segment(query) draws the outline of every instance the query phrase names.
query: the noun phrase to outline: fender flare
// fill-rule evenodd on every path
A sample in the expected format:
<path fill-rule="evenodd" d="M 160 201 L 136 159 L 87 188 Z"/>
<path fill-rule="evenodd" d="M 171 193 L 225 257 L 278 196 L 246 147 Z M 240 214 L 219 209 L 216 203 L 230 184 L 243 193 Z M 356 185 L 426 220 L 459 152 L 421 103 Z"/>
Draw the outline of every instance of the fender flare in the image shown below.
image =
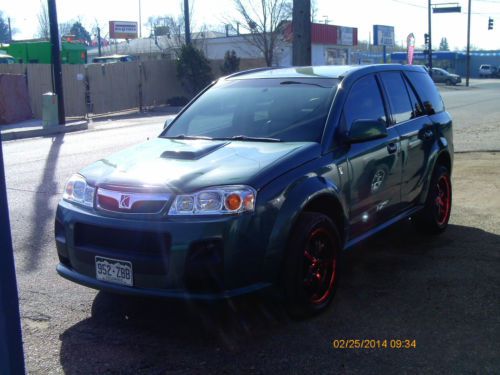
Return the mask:
<path fill-rule="evenodd" d="M 307 176 L 294 184 L 280 196 L 284 201 L 280 208 L 270 235 L 264 263 L 264 275 L 272 280 L 276 280 L 276 269 L 281 269 L 281 264 L 283 260 L 292 228 L 294 227 L 300 215 L 308 205 L 316 199 L 321 198 L 333 199 L 337 201 L 342 209 L 344 224 L 348 222 L 346 204 L 339 189 L 332 182 L 316 175 L 314 176 Z M 344 235 L 346 231 L 346 224 L 343 228 L 339 228 L 339 232 Z"/>

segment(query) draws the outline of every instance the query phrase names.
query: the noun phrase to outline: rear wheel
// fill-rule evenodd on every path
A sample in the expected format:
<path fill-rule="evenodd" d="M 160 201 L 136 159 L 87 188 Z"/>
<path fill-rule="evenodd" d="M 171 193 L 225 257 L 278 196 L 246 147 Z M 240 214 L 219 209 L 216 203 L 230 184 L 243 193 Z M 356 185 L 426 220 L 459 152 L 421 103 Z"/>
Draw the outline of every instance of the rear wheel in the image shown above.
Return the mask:
<path fill-rule="evenodd" d="M 452 187 L 450 174 L 447 168 L 439 164 L 435 169 L 429 189 L 424 209 L 416 216 L 414 221 L 418 229 L 425 233 L 434 234 L 438 234 L 444 231 L 447 227 L 451 212 L 452 200 Z"/>
<path fill-rule="evenodd" d="M 301 318 L 313 315 L 322 311 L 332 302 L 335 293 L 341 246 L 340 236 L 334 223 L 325 215 L 318 213 L 304 213 L 301 214 L 290 238 L 285 261 L 284 277 L 283 281 L 284 285 L 286 302 L 288 311 L 292 317 Z"/>

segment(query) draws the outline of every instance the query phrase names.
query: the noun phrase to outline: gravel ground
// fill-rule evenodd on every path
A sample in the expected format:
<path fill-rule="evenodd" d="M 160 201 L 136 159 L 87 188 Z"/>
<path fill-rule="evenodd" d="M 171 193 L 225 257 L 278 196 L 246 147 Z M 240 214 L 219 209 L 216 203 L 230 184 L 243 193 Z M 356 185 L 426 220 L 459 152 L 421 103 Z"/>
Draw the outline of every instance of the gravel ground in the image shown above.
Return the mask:
<path fill-rule="evenodd" d="M 291 321 L 277 304 L 257 296 L 216 304 L 195 304 L 114 296 L 75 285 L 54 275 L 53 266 L 57 262 L 55 252 L 46 255 L 42 271 L 34 272 L 32 277 L 45 279 L 38 291 L 21 284 L 21 309 L 27 368 L 32 374 L 222 374 L 247 373 L 300 374 L 305 373 L 346 374 L 391 373 L 423 374 L 500 374 L 499 346 L 500 328 L 499 302 L 500 288 L 500 159 L 498 153 L 462 153 L 456 155 L 454 174 L 454 203 L 450 226 L 440 237 L 424 237 L 417 234 L 409 222 L 401 223 L 345 255 L 344 270 L 335 301 L 326 313 L 306 321 Z M 336 339 L 416 339 L 416 349 L 334 349 L 331 342 Z"/>

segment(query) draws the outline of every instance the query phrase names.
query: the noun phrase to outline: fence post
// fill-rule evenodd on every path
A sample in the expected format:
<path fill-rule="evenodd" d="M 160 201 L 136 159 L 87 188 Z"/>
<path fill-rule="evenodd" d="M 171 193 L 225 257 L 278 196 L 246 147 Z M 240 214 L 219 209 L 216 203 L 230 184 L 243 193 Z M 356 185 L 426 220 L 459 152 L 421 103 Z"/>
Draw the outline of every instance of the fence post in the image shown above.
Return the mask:
<path fill-rule="evenodd" d="M 143 103 L 142 80 L 144 75 L 143 72 L 143 67 L 142 62 L 139 61 L 138 67 L 139 73 L 139 85 L 138 89 L 139 95 L 139 112 L 143 112 Z"/>

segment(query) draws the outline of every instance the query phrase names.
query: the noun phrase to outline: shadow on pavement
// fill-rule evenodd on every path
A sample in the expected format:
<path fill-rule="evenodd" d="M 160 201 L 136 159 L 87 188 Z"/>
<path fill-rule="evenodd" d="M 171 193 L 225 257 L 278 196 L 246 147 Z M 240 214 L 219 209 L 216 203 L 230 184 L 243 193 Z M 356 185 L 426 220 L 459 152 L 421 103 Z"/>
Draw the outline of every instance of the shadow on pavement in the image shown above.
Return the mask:
<path fill-rule="evenodd" d="M 32 229 L 23 247 L 22 248 L 30 252 L 30 256 L 25 257 L 26 261 L 25 268 L 28 271 L 32 271 L 37 270 L 41 256 L 40 252 L 44 247 L 44 242 L 53 241 L 53 230 L 54 210 L 50 203 L 51 199 L 58 194 L 58 182 L 55 175 L 61 146 L 64 142 L 64 133 L 53 137 L 49 152 L 46 159 L 40 183 L 37 187 L 32 211 L 33 215 L 32 221 L 37 224 L 31 225 Z"/>
<path fill-rule="evenodd" d="M 472 373 L 495 369 L 496 353 L 491 343 L 498 339 L 499 326 L 492 324 L 498 315 L 499 255 L 500 236 L 475 228 L 453 225 L 441 236 L 429 237 L 418 234 L 408 222 L 403 222 L 366 242 L 344 256 L 344 270 L 335 301 L 326 313 L 305 321 L 290 321 L 279 304 L 256 295 L 219 303 L 195 303 L 125 297 L 99 292 L 92 305 L 92 316 L 67 329 L 60 337 L 61 343 L 60 360 L 65 373 L 112 374 L 268 373 L 391 373 L 400 368 L 401 372 L 440 373 Z M 331 340 L 342 338 L 377 339 L 407 338 L 417 340 L 417 349 L 404 352 L 385 350 L 358 351 L 352 350 L 336 351 L 331 348 Z"/>

